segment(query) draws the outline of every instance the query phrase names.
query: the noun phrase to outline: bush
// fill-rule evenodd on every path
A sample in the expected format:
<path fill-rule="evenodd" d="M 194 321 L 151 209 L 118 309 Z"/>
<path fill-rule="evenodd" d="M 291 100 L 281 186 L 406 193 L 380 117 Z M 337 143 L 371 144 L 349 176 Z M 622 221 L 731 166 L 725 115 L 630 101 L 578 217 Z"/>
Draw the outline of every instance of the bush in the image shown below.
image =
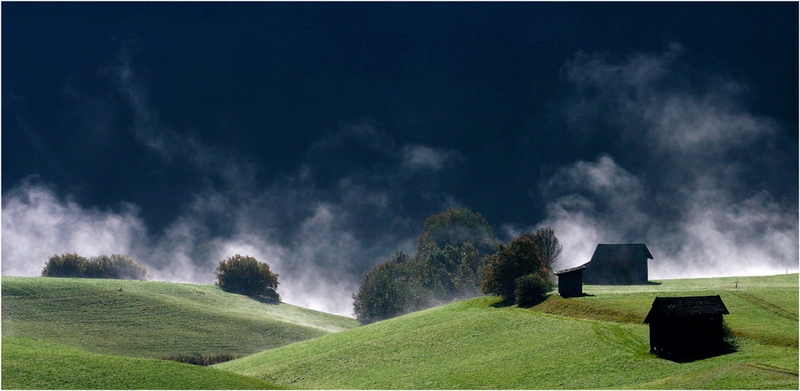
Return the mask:
<path fill-rule="evenodd" d="M 216 285 L 226 292 L 238 293 L 250 296 L 258 296 L 277 301 L 281 299 L 276 291 L 278 284 L 278 274 L 272 273 L 268 264 L 258 261 L 250 256 L 237 254 L 222 261 L 215 270 L 217 281 Z"/>
<path fill-rule="evenodd" d="M 516 299 L 516 279 L 529 274 L 537 274 L 544 280 L 548 279 L 550 271 L 540 258 L 539 251 L 534 235 L 530 233 L 525 233 L 512 240 L 506 245 L 499 245 L 496 253 L 491 256 L 488 263 L 484 269 L 481 281 L 481 292 L 488 294 L 494 294 L 500 296 L 506 301 L 510 301 Z"/>
<path fill-rule="evenodd" d="M 554 285 L 549 279 L 542 278 L 538 273 L 533 273 L 520 277 L 515 280 L 515 292 L 517 304 L 522 307 L 528 307 L 543 301 L 547 294 L 553 289 Z"/>
<path fill-rule="evenodd" d="M 119 279 L 144 280 L 149 278 L 146 267 L 142 264 L 133 260 L 129 255 L 113 254 L 110 256 L 102 255 L 88 259 L 75 253 L 66 253 L 61 255 L 55 255 L 50 257 L 42 272 L 41 276 L 48 277 L 96 278 Z"/>
<path fill-rule="evenodd" d="M 51 256 L 42 271 L 41 276 L 46 277 L 71 277 L 75 278 L 83 276 L 85 265 L 88 261 L 87 259 L 75 253 L 66 253 L 61 255 L 55 255 Z"/>
<path fill-rule="evenodd" d="M 147 268 L 142 264 L 132 259 L 130 256 L 121 254 L 112 254 L 109 259 L 111 268 L 111 274 L 108 278 L 139 280 L 145 280 L 150 278 Z"/>
<path fill-rule="evenodd" d="M 241 358 L 241 355 L 229 353 L 207 354 L 195 353 L 193 354 L 181 354 L 162 357 L 161 360 L 166 360 L 201 366 L 208 366 Z"/>

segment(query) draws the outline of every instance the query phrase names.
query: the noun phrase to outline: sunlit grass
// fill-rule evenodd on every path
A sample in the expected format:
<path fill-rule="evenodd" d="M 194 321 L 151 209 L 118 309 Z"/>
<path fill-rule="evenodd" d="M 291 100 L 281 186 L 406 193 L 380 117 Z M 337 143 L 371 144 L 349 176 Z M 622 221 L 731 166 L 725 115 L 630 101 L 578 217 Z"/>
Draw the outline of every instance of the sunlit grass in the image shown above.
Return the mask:
<path fill-rule="evenodd" d="M 135 358 L 96 354 L 72 347 L 43 341 L 12 337 L 3 337 L 2 342 L 2 389 L 280 389 L 285 387 L 264 381 L 210 368 L 153 359 Z"/>
<path fill-rule="evenodd" d="M 798 389 L 797 320 L 786 319 L 797 307 L 797 274 L 791 278 L 775 276 L 775 287 L 770 287 L 770 278 L 757 278 L 750 287 L 739 286 L 739 292 L 751 294 L 768 303 L 756 305 L 722 289 L 728 281 L 682 281 L 637 287 L 620 287 L 623 292 L 616 292 L 612 286 L 596 290 L 593 296 L 566 300 L 553 298 L 541 306 L 562 303 L 548 309 L 537 307 L 530 309 L 497 306 L 498 298 L 490 297 L 467 300 L 264 352 L 214 366 L 235 372 L 301 388 L 395 389 L 530 389 L 669 388 Z M 649 329 L 641 323 L 656 295 L 679 295 L 692 294 L 721 294 L 731 313 L 726 319 L 734 330 L 749 334 L 748 338 L 740 337 L 738 352 L 680 364 L 649 355 Z M 763 327 L 763 322 L 772 323 L 773 327 Z"/>
<path fill-rule="evenodd" d="M 754 338 L 765 344 L 798 347 L 798 274 L 789 275 L 746 277 L 732 277 L 658 281 L 656 284 L 632 286 L 584 286 L 584 292 L 587 296 L 565 299 L 553 294 L 547 301 L 532 309 L 540 312 L 558 314 L 581 318 L 619 322 L 641 323 L 648 312 L 655 297 L 720 295 L 730 313 L 723 318 L 737 336 Z"/>
<path fill-rule="evenodd" d="M 40 339 L 82 348 L 92 352 L 130 356 L 158 358 L 183 355 L 213 355 L 226 354 L 241 356 L 358 326 L 354 319 L 318 312 L 286 304 L 263 303 L 245 296 L 227 293 L 212 285 L 180 284 L 163 282 L 3 276 L 2 281 L 2 336 L 14 336 Z"/>

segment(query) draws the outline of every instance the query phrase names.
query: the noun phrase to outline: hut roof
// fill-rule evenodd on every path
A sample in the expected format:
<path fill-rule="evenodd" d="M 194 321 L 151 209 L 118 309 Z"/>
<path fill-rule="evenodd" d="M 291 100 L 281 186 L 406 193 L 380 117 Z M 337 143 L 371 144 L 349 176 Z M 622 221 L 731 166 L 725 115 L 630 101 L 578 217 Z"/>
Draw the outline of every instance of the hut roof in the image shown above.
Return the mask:
<path fill-rule="evenodd" d="M 654 259 L 644 243 L 633 243 L 631 244 L 598 244 L 590 262 L 610 260 L 627 259 L 640 259 L 645 256 L 648 259 Z"/>
<path fill-rule="evenodd" d="M 705 315 L 723 315 L 729 313 L 719 295 L 714 296 L 675 297 L 656 297 L 648 314 L 643 323 L 649 323 L 656 317 L 692 316 Z"/>
<path fill-rule="evenodd" d="M 560 275 L 576 271 L 586 269 L 586 264 L 584 264 L 579 266 L 567 269 L 564 269 L 554 272 L 555 275 Z"/>

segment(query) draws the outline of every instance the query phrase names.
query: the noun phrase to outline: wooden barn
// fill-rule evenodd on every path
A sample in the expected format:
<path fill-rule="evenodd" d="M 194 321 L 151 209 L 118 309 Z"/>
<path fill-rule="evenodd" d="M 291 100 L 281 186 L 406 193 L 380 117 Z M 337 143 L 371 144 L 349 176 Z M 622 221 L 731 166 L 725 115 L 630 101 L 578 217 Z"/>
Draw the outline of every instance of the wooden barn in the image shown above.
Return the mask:
<path fill-rule="evenodd" d="M 583 270 L 586 269 L 586 264 L 573 268 L 561 270 L 554 273 L 558 278 L 558 292 L 561 297 L 577 297 L 583 295 L 582 287 L 583 281 Z"/>
<path fill-rule="evenodd" d="M 632 244 L 598 244 L 590 261 L 585 264 L 586 268 L 583 274 L 583 282 L 592 285 L 633 285 L 646 284 L 648 280 L 648 260 L 653 258 L 645 244 L 639 243 Z"/>
<path fill-rule="evenodd" d="M 650 310 L 643 323 L 649 324 L 650 332 L 650 351 L 662 356 L 670 356 L 690 354 L 700 354 L 718 351 L 724 348 L 724 332 L 722 315 L 730 314 L 719 296 L 711 296 L 679 297 L 656 297 Z"/>

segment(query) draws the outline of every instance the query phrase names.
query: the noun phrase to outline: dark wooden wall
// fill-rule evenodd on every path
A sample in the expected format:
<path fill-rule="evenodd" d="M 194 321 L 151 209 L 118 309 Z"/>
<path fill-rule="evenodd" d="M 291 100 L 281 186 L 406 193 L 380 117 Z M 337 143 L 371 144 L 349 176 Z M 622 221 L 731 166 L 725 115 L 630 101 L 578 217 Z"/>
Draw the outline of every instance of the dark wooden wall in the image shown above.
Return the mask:
<path fill-rule="evenodd" d="M 582 270 L 577 270 L 572 272 L 562 274 L 558 276 L 558 292 L 561 297 L 575 297 L 583 295 L 582 288 L 583 279 Z"/>
<path fill-rule="evenodd" d="M 648 280 L 647 258 L 643 257 L 639 259 L 627 260 L 605 260 L 602 262 L 589 262 L 583 274 L 583 282 L 587 284 L 596 285 L 627 285 L 646 284 Z"/>

